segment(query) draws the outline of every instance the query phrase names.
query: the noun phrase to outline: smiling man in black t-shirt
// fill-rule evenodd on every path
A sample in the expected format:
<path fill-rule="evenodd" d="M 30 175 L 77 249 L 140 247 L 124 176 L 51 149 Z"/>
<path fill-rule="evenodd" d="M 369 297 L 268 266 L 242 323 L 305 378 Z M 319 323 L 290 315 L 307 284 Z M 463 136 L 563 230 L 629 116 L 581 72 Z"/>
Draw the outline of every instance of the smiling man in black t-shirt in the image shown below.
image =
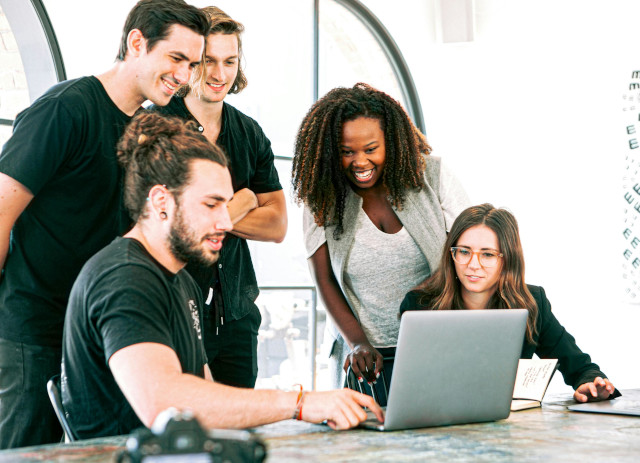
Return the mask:
<path fill-rule="evenodd" d="M 46 381 L 59 371 L 64 314 L 70 289 L 81 267 L 90 256 L 129 228 L 129 221 L 121 203 L 121 173 L 115 157 L 115 146 L 127 123 L 147 98 L 160 106 L 167 104 L 177 88 L 188 81 L 192 69 L 200 60 L 209 23 L 201 11 L 181 0 L 141 0 L 131 11 L 126 21 L 116 63 L 107 73 L 63 82 L 53 87 L 17 116 L 12 136 L 5 145 L 0 156 L 0 262 L 3 272 L 0 288 L 0 443 L 0 449 L 59 441 L 62 432 L 46 395 Z"/>

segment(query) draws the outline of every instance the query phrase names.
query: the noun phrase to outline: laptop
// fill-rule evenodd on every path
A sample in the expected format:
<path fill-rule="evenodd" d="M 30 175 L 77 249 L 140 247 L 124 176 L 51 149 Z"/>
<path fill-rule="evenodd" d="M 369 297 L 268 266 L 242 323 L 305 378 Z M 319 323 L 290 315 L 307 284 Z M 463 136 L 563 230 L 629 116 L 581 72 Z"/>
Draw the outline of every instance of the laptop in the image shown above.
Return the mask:
<path fill-rule="evenodd" d="M 579 412 L 602 413 L 635 416 L 640 417 L 640 391 L 631 390 L 629 391 L 624 391 L 623 396 L 614 399 L 597 402 L 577 403 L 567 406 L 568 410 Z"/>
<path fill-rule="evenodd" d="M 385 431 L 500 420 L 509 416 L 517 368 L 525 334 L 527 311 L 523 309 L 503 310 L 474 310 L 418 311 L 404 313 L 401 321 L 394 365 L 389 391 L 384 424 L 378 422 L 370 411 L 371 417 L 360 425 L 366 428 Z"/>

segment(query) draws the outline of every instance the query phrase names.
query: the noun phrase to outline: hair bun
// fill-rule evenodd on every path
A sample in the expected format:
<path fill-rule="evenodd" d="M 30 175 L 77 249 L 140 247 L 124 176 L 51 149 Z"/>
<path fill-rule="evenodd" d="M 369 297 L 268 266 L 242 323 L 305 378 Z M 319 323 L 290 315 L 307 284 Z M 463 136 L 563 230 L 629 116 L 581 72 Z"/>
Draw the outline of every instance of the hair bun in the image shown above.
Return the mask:
<path fill-rule="evenodd" d="M 162 139 L 167 140 L 190 129 L 185 124 L 180 118 L 168 116 L 164 116 L 158 113 L 146 111 L 142 111 L 135 116 L 127 127 L 117 147 L 117 154 L 120 162 L 126 168 L 132 161 L 132 159 L 138 156 L 146 157 L 151 155 L 158 143 L 162 143 Z"/>

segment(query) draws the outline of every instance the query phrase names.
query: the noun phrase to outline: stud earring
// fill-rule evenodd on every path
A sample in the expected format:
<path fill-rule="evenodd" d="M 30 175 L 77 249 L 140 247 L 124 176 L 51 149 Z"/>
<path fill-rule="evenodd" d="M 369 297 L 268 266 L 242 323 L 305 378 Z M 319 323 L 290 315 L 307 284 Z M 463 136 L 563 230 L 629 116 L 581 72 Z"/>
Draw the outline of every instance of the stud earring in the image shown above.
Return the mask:
<path fill-rule="evenodd" d="M 167 220 L 168 216 L 166 212 L 164 211 L 162 211 L 159 213 L 161 220 Z"/>

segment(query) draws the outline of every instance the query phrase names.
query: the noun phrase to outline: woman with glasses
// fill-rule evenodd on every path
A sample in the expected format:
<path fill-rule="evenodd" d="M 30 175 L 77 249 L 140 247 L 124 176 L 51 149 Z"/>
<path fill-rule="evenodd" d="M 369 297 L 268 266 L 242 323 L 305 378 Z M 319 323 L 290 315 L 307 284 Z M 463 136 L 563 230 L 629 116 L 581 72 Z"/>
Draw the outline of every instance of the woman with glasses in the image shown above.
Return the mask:
<path fill-rule="evenodd" d="M 296 199 L 305 205 L 304 234 L 311 270 L 321 297 L 335 325 L 330 323 L 327 331 L 332 341 L 331 358 L 334 387 L 343 387 L 345 371 L 349 365 L 359 380 L 374 381 L 382 368 L 383 358 L 393 354 L 399 329 L 398 306 L 407 291 L 425 279 L 437 266 L 446 234 L 456 216 L 469 203 L 466 195 L 456 180 L 443 166 L 439 158 L 430 156 L 431 149 L 424 136 L 413 124 L 400 104 L 388 95 L 360 82 L 352 88 L 335 88 L 311 107 L 298 132 L 293 163 L 293 185 Z"/>
<path fill-rule="evenodd" d="M 611 398 L 620 394 L 589 356 L 578 348 L 573 337 L 562 327 L 551 311 L 551 306 L 542 287 L 524 284 L 524 261 L 517 223 L 513 215 L 504 209 L 497 209 L 488 203 L 466 209 L 460 214 L 453 224 L 446 241 L 439 268 L 421 287 L 408 293 L 400 307 L 401 314 L 408 310 L 470 310 L 524 308 L 529 311 L 521 358 L 531 358 L 535 352 L 540 358 L 557 358 L 559 368 L 566 383 L 575 389 L 574 399 L 581 402 Z"/>

